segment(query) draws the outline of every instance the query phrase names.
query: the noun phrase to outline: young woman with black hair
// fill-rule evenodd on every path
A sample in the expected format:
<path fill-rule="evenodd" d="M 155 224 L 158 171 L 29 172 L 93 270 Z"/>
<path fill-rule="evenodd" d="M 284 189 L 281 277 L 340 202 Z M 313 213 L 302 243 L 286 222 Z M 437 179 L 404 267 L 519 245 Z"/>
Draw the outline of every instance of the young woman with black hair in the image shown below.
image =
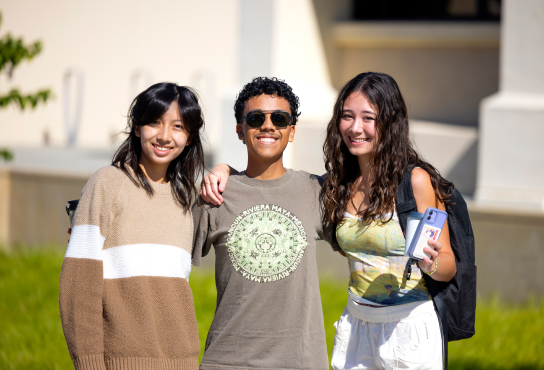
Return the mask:
<path fill-rule="evenodd" d="M 339 93 L 334 109 L 333 116 L 328 125 L 324 150 L 328 175 L 321 192 L 324 210 L 323 221 L 337 224 L 336 238 L 349 262 L 350 276 L 348 304 L 336 326 L 335 342 L 331 361 L 333 369 L 442 369 L 442 340 L 440 326 L 423 274 L 439 281 L 449 281 L 457 272 L 446 223 L 438 241 L 430 241 L 424 250 L 430 255 L 413 268 L 410 281 L 406 279 L 405 239 L 397 218 L 395 196 L 405 170 L 410 166 L 415 166 L 411 176 L 411 180 L 418 211 L 422 213 L 430 206 L 444 210 L 452 193 L 443 192 L 445 182 L 434 167 L 420 158 L 413 148 L 410 138 L 407 111 L 402 95 L 395 81 L 386 74 L 369 72 L 360 74 L 346 84 Z"/>
<path fill-rule="evenodd" d="M 61 271 L 59 300 L 63 330 L 75 369 L 198 369 L 199 342 L 192 293 L 187 281 L 191 268 L 193 225 L 191 211 L 192 200 L 196 197 L 195 181 L 203 171 L 203 153 L 200 135 L 204 122 L 197 96 L 191 89 L 170 83 L 160 83 L 152 86 L 137 96 L 132 103 L 128 115 L 127 138 L 115 154 L 111 166 L 102 168 L 93 175 L 84 188 L 76 213 L 68 247 Z"/>

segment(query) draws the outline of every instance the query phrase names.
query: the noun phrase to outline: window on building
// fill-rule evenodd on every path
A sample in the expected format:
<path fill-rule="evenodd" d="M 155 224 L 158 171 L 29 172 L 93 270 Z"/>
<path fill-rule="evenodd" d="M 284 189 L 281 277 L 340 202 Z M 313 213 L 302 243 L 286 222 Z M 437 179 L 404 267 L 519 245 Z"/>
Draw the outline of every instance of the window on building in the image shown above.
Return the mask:
<path fill-rule="evenodd" d="M 430 21 L 500 21 L 500 16 L 501 0 L 353 0 L 353 16 L 354 20 L 375 20 Z"/>

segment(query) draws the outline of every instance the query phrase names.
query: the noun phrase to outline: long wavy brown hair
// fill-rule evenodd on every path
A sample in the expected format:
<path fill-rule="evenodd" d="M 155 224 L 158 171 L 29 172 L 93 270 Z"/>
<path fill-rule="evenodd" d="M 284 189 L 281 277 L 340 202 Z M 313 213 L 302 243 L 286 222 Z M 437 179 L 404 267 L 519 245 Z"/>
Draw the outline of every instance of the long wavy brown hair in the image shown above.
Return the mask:
<path fill-rule="evenodd" d="M 453 184 L 440 176 L 439 171 L 420 157 L 414 149 L 410 137 L 407 109 L 398 85 L 392 77 L 382 73 L 366 72 L 358 75 L 346 84 L 339 93 L 334 108 L 333 115 L 328 125 L 324 147 L 325 167 L 328 174 L 321 191 L 323 210 L 323 222 L 328 223 L 340 223 L 344 217 L 347 204 L 353 197 L 353 185 L 361 174 L 356 156 L 351 154 L 343 140 L 339 128 L 345 100 L 353 93 L 358 92 L 362 93 L 377 112 L 376 125 L 378 141 L 372 153 L 370 164 L 375 180 L 371 185 L 369 192 L 369 206 L 357 215 L 364 220 L 372 220 L 378 218 L 386 222 L 390 220 L 395 206 L 395 196 L 405 170 L 411 165 L 423 168 L 429 174 L 437 199 L 448 205 L 453 189 Z"/>

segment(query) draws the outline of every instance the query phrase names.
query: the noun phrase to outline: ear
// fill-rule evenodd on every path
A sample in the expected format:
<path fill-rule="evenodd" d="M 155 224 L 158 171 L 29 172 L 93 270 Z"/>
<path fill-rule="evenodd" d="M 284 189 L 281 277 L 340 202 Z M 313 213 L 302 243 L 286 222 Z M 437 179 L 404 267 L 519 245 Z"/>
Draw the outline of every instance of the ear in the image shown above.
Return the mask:
<path fill-rule="evenodd" d="M 192 142 L 192 135 L 189 135 L 186 142 L 185 146 L 189 146 Z"/>
<path fill-rule="evenodd" d="M 236 127 L 236 132 L 238 136 L 239 140 L 244 140 L 245 138 L 243 130 L 241 124 L 237 124 Z"/>
<path fill-rule="evenodd" d="M 141 137 L 141 126 L 135 126 L 134 131 L 136 137 Z"/>
<path fill-rule="evenodd" d="M 293 142 L 294 141 L 295 129 L 296 126 L 295 125 L 291 125 L 290 127 L 289 138 L 289 142 Z"/>

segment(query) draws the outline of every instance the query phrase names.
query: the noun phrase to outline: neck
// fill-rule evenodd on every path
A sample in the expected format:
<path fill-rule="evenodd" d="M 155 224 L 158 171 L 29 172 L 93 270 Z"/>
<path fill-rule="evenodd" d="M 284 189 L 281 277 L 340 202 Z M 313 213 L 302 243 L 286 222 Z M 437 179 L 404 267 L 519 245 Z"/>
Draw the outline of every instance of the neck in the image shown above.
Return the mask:
<path fill-rule="evenodd" d="M 366 156 L 360 156 L 356 159 L 358 159 L 359 169 L 360 171 L 361 185 L 366 185 L 370 182 L 371 176 L 371 168 L 370 157 Z"/>
<path fill-rule="evenodd" d="M 160 166 L 162 167 L 154 166 L 149 166 L 144 163 L 141 160 L 139 164 L 142 170 L 147 178 L 151 181 L 157 183 L 166 183 L 165 179 L 168 166 Z"/>
<path fill-rule="evenodd" d="M 271 180 L 276 179 L 282 176 L 286 171 L 283 166 L 282 157 L 277 160 L 272 162 L 256 161 L 251 160 L 251 158 L 248 158 L 248 165 L 245 171 L 246 175 L 250 177 L 262 180 Z"/>

